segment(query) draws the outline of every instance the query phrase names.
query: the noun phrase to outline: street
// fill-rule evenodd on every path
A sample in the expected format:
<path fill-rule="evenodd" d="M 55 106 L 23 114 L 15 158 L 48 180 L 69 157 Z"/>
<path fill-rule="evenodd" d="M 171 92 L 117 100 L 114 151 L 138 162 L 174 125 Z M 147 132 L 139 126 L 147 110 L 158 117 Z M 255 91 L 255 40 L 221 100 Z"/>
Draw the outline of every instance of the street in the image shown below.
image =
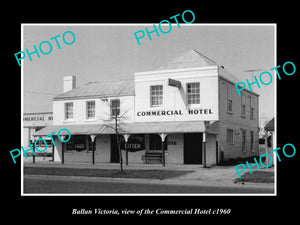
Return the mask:
<path fill-rule="evenodd" d="M 242 193 L 253 193 L 270 194 L 275 193 L 273 189 L 266 187 L 257 187 L 252 185 L 248 186 L 236 185 L 227 186 L 213 185 L 191 185 L 174 183 L 158 182 L 160 181 L 155 182 L 151 181 L 147 182 L 142 182 L 134 180 L 105 179 L 101 178 L 88 178 L 57 176 L 44 176 L 28 175 L 24 174 L 24 194 L 51 193 L 59 194 L 62 193 L 78 194 L 85 193 L 108 193 L 125 193 L 132 194 L 147 193 L 160 194 L 171 193 L 176 194 L 195 193 L 216 194 L 231 193 L 235 194 Z"/>

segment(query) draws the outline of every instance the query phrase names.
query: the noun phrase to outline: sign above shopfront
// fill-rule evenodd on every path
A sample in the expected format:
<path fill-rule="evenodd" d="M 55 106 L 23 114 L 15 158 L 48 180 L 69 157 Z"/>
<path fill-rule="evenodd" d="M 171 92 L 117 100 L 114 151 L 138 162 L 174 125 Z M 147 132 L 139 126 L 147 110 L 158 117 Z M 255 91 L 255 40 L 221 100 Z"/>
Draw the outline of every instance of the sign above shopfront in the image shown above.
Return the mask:
<path fill-rule="evenodd" d="M 171 79 L 169 77 L 168 81 L 168 85 L 171 86 L 176 87 L 180 89 L 181 87 L 181 82 L 177 80 Z"/>
<path fill-rule="evenodd" d="M 24 113 L 23 116 L 23 127 L 29 127 L 44 126 L 51 125 L 53 120 L 53 113 L 51 112 L 47 113 Z"/>
<path fill-rule="evenodd" d="M 186 111 L 186 112 L 182 110 L 159 110 L 143 111 L 139 111 L 137 112 L 137 116 L 165 116 L 180 115 L 184 115 L 184 112 L 188 114 L 189 115 L 206 114 L 213 114 L 213 113 L 211 109 L 190 109 Z"/>
<path fill-rule="evenodd" d="M 134 152 L 138 151 L 145 150 L 145 135 L 143 134 L 131 134 L 129 138 L 127 144 L 123 138 L 121 144 L 121 148 L 122 150 L 126 150 L 126 146 L 129 152 Z"/>

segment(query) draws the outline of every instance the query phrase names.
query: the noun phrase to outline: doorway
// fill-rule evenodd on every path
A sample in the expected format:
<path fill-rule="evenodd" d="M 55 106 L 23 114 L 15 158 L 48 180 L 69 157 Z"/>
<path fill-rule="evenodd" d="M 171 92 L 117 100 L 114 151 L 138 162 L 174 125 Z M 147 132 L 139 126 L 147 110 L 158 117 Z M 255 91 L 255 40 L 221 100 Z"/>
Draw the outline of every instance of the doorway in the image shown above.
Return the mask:
<path fill-rule="evenodd" d="M 184 164 L 202 164 L 202 142 L 203 138 L 202 133 L 184 133 Z"/>
<path fill-rule="evenodd" d="M 111 134 L 110 137 L 111 143 L 111 147 L 110 162 L 113 163 L 118 163 L 120 162 L 119 157 L 119 153 L 117 141 L 116 134 Z"/>

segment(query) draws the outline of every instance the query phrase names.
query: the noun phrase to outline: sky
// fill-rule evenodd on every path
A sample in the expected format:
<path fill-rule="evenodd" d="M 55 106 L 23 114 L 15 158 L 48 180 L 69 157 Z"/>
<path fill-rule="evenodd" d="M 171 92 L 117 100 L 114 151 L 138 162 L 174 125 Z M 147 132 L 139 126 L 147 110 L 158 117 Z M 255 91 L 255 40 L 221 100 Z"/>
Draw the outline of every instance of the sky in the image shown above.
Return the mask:
<path fill-rule="evenodd" d="M 191 49 L 196 50 L 222 66 L 241 81 L 251 80 L 252 74 L 244 71 L 251 69 L 260 69 L 253 74 L 259 77 L 260 72 L 267 71 L 276 76 L 270 69 L 276 66 L 275 57 L 275 27 L 271 24 L 181 24 L 179 29 L 175 23 L 169 33 L 165 34 L 160 33 L 159 37 L 153 32 L 151 41 L 147 36 L 140 40 L 140 46 L 136 41 L 134 33 L 147 27 L 151 32 L 154 24 L 104 24 L 95 25 L 89 24 L 23 24 L 23 51 L 27 48 L 30 53 L 34 51 L 34 45 L 38 47 L 41 42 L 48 41 L 52 44 L 52 52 L 47 55 L 40 54 L 40 58 L 35 54 L 31 54 L 32 62 L 27 56 L 22 60 L 23 80 L 23 113 L 44 112 L 52 112 L 52 98 L 63 92 L 63 77 L 69 75 L 76 75 L 76 87 L 81 86 L 91 81 L 101 81 L 125 79 L 134 79 L 134 72 L 152 71 L 166 64 L 179 55 Z M 259 112 L 260 125 L 274 116 L 274 96 L 275 78 L 272 83 L 266 86 L 262 85 L 260 89 L 254 87 L 254 91 L 260 95 Z M 67 31 L 71 31 L 75 34 L 76 40 L 72 45 L 66 45 L 62 39 L 62 35 Z M 49 39 L 57 35 L 61 35 L 57 39 L 60 44 L 61 50 L 57 46 L 54 40 Z M 67 42 L 72 41 L 72 36 L 68 34 L 65 37 Z M 47 44 L 43 44 L 43 51 L 48 52 Z M 162 28 L 168 31 L 168 26 Z"/>

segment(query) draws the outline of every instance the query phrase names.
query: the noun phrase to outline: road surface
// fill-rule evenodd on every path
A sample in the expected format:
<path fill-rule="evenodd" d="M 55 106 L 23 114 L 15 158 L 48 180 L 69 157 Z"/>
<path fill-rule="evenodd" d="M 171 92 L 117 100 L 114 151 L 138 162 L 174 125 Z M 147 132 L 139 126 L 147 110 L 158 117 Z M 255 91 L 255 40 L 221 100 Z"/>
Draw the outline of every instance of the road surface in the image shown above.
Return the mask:
<path fill-rule="evenodd" d="M 133 180 L 125 180 L 97 178 L 89 178 L 54 176 L 46 176 L 24 175 L 24 194 L 35 193 L 70 193 L 74 194 L 89 193 L 130 193 L 134 194 L 145 193 L 152 193 L 156 194 L 173 193 L 183 194 L 188 193 L 204 193 L 208 194 L 213 193 L 263 193 L 274 193 L 273 189 L 265 186 L 259 188 L 256 186 L 250 185 L 252 186 L 234 184 L 230 186 L 210 185 L 207 184 L 201 185 L 173 184 L 169 182 L 159 182 L 161 181 L 153 182 L 141 182 Z"/>

